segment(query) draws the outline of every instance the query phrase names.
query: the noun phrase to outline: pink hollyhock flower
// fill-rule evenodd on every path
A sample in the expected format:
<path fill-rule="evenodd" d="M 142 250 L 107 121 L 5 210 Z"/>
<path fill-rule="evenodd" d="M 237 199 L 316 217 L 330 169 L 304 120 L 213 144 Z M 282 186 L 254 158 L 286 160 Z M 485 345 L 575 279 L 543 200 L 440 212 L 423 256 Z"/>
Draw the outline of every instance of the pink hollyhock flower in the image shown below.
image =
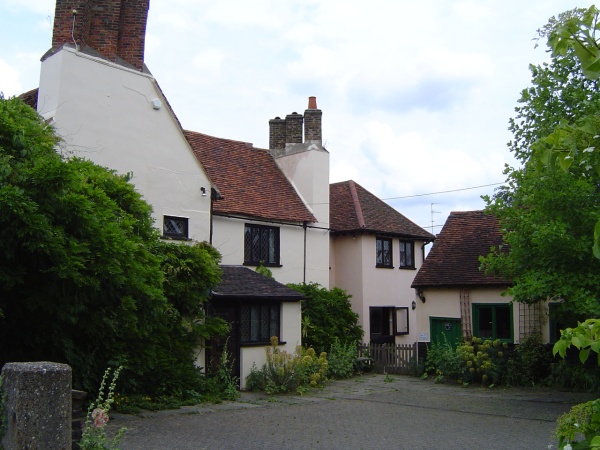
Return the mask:
<path fill-rule="evenodd" d="M 94 420 L 94 427 L 97 428 L 101 428 L 107 424 L 109 419 L 108 415 L 104 410 L 100 408 L 97 408 L 92 411 L 92 417 Z"/>

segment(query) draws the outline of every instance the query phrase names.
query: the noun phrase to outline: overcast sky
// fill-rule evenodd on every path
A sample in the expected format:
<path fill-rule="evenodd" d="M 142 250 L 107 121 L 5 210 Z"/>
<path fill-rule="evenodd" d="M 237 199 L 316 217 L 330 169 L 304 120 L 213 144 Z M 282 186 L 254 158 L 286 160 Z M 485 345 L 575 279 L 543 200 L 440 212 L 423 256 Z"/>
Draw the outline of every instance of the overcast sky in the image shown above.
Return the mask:
<path fill-rule="evenodd" d="M 492 194 L 496 186 L 465 189 L 504 182 L 503 165 L 515 163 L 506 145 L 511 138 L 507 128 L 521 91 L 530 84 L 529 64 L 548 60 L 545 43 L 534 49 L 536 30 L 546 24 L 549 18 L 569 9 L 592 4 L 566 0 L 370 0 L 220 0 L 151 0 L 147 33 L 145 61 L 167 97 L 184 128 L 215 136 L 250 142 L 257 147 L 268 148 L 268 119 L 306 110 L 309 96 L 316 96 L 318 106 L 323 112 L 323 141 L 331 156 L 331 182 L 353 180 L 384 200 L 420 226 L 438 233 L 450 211 L 482 209 L 485 205 L 480 195 Z M 40 58 L 50 46 L 55 0 L 0 0 L 0 90 L 8 97 L 38 87 Z M 454 192 L 424 195 L 444 191 Z"/>

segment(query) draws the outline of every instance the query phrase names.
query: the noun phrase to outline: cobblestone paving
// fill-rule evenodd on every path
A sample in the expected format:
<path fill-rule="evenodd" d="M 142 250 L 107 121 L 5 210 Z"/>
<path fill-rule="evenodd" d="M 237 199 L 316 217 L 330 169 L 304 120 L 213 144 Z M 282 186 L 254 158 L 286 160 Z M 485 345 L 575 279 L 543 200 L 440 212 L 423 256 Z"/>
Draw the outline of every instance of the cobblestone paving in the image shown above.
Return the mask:
<path fill-rule="evenodd" d="M 109 425 L 112 430 L 124 426 L 129 428 L 122 442 L 123 450 L 173 449 L 177 450 L 200 449 L 455 449 L 467 450 L 518 449 L 528 450 L 557 448 L 551 436 L 557 418 L 574 404 L 591 399 L 590 395 L 543 390 L 493 389 L 439 384 L 410 377 L 374 375 L 364 375 L 348 380 L 332 382 L 324 389 L 301 396 L 285 396 L 269 397 L 263 394 L 243 392 L 239 400 L 218 405 L 204 405 L 135 416 L 116 415 Z"/>

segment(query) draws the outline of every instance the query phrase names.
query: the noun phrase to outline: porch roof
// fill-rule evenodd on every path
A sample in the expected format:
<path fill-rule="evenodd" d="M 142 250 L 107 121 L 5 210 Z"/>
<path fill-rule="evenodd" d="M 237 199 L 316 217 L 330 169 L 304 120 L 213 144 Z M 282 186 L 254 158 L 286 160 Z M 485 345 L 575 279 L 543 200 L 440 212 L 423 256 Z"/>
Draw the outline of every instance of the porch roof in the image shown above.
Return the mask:
<path fill-rule="evenodd" d="M 222 282 L 214 288 L 211 295 L 214 300 L 237 299 L 268 300 L 273 300 L 291 302 L 296 302 L 305 298 L 304 295 L 273 279 L 264 276 L 246 267 L 224 265 L 220 267 L 223 271 Z"/>

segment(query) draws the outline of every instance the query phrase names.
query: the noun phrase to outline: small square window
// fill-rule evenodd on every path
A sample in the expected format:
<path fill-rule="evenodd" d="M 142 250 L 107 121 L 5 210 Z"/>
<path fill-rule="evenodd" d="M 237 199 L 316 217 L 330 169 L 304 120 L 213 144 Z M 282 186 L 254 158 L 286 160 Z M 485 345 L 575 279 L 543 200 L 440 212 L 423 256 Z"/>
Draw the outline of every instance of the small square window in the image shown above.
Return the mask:
<path fill-rule="evenodd" d="M 400 268 L 406 268 L 413 269 L 415 268 L 414 257 L 414 241 L 400 241 Z"/>
<path fill-rule="evenodd" d="M 376 267 L 385 268 L 393 268 L 392 243 L 392 239 L 388 238 L 376 237 Z"/>
<path fill-rule="evenodd" d="M 164 216 L 163 221 L 163 236 L 174 239 L 188 239 L 188 218 L 177 217 L 171 216 Z"/>

